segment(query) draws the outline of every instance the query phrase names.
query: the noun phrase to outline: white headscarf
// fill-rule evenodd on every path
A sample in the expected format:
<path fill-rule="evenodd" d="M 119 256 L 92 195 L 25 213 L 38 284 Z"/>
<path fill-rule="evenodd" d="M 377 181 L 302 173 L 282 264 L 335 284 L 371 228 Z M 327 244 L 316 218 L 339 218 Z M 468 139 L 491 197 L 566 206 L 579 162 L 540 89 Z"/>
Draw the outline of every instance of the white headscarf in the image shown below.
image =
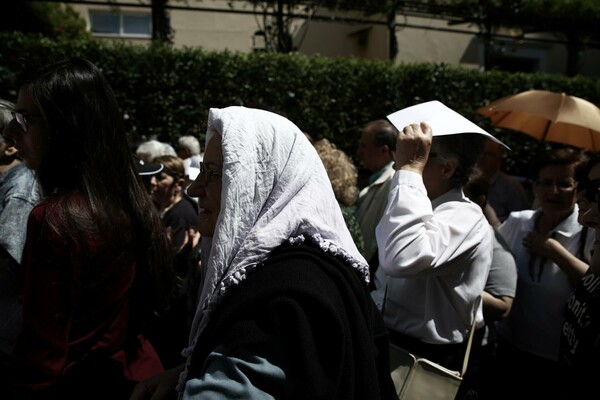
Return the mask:
<path fill-rule="evenodd" d="M 203 251 L 205 255 L 210 244 L 210 255 L 203 267 L 205 274 L 190 336 L 191 346 L 184 351 L 184 355 L 190 356 L 197 339 L 209 320 L 213 309 L 221 300 L 229 288 L 245 279 L 247 273 L 268 257 L 272 250 L 287 241 L 310 240 L 326 251 L 336 255 L 361 272 L 364 279 L 368 281 L 368 265 L 351 238 L 325 169 L 316 151 L 297 126 L 282 116 L 262 110 L 234 106 L 222 109 L 210 109 L 206 139 L 207 144 L 215 134 L 221 135 L 223 156 L 221 208 L 212 241 L 204 241 Z"/>

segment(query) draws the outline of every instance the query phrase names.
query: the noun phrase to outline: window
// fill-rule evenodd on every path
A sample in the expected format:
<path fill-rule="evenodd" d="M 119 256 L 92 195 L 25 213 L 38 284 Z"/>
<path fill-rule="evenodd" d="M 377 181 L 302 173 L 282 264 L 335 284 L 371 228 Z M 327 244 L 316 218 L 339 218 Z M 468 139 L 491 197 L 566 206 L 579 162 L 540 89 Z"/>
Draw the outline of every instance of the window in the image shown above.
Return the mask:
<path fill-rule="evenodd" d="M 93 34 L 103 36 L 143 37 L 148 38 L 152 36 L 152 25 L 151 14 L 135 12 L 118 12 L 89 10 L 90 29 Z"/>

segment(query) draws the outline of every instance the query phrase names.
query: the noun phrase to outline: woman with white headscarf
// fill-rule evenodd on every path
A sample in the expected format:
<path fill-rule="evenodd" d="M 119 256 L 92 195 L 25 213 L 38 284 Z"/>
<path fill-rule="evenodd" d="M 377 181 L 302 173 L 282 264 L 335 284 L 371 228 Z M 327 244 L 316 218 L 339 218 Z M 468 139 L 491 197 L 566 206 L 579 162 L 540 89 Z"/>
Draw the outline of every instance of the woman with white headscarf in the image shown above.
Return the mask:
<path fill-rule="evenodd" d="M 179 379 L 178 392 L 183 399 L 233 398 L 320 399 L 369 399 L 396 398 L 389 372 L 387 334 L 368 292 L 368 266 L 351 239 L 325 170 L 315 150 L 299 128 L 287 119 L 266 111 L 240 107 L 210 110 L 205 153 L 199 176 L 187 191 L 200 200 L 199 229 L 202 235 L 203 274 L 197 309 L 190 335 L 190 345 L 183 353 L 188 356 L 186 366 Z"/>

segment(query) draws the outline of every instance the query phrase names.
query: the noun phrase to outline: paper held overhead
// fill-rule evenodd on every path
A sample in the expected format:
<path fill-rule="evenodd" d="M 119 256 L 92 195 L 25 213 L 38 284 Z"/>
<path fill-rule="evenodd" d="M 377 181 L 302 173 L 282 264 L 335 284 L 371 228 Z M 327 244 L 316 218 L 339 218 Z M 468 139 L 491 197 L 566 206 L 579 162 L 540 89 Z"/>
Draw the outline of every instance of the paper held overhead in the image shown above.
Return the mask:
<path fill-rule="evenodd" d="M 510 148 L 492 135 L 465 117 L 438 101 L 434 100 L 405 108 L 388 115 L 388 120 L 400 131 L 408 125 L 424 122 L 431 126 L 433 136 L 439 136 L 469 133 L 481 134 L 509 149 Z"/>

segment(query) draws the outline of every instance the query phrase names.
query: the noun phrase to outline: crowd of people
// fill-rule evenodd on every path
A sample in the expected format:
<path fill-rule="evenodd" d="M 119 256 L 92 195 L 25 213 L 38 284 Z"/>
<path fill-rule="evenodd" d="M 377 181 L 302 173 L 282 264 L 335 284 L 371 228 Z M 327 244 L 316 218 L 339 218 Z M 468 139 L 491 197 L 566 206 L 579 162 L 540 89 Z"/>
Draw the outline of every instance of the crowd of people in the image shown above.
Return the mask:
<path fill-rule="evenodd" d="M 355 154 L 358 164 L 329 139 L 314 140 L 287 117 L 265 110 L 236 106 L 209 109 L 204 153 L 196 136 L 181 136 L 172 144 L 152 139 L 134 145 L 128 141 L 113 91 L 100 70 L 88 60 L 73 58 L 47 64 L 20 79 L 16 103 L 0 100 L 0 390 L 6 399 L 324 399 L 398 399 L 390 374 L 389 343 L 460 372 L 472 325 L 476 327 L 469 365 L 456 398 L 462 400 L 523 397 L 580 398 L 593 391 L 600 345 L 600 242 L 595 240 L 599 224 L 600 157 L 583 150 L 560 145 L 537 156 L 533 168 L 531 192 L 501 168 L 508 147 L 466 118 L 438 102 L 416 105 L 365 123 Z M 359 187 L 359 167 L 370 174 L 363 187 Z M 443 120 L 453 120 L 453 131 L 444 132 Z M 414 116 L 422 113 L 432 117 L 425 122 Z"/>

